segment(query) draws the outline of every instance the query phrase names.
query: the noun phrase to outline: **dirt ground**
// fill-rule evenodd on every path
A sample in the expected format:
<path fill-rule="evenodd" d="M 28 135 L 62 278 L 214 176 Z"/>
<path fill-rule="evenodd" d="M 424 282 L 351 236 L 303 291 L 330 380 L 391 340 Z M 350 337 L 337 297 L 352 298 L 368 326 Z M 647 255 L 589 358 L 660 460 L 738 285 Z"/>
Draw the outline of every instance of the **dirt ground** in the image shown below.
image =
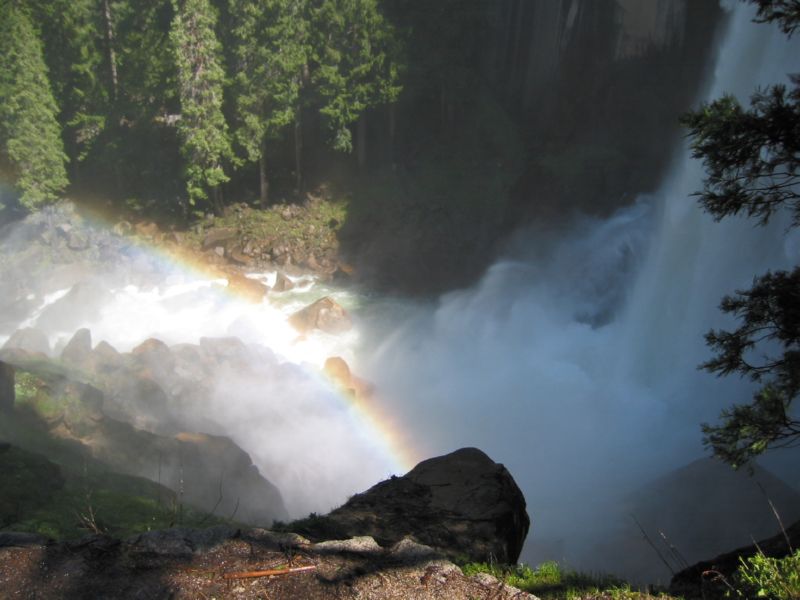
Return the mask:
<path fill-rule="evenodd" d="M 535 597 L 509 587 L 486 575 L 468 578 L 452 563 L 434 557 L 422 546 L 402 543 L 393 549 L 368 549 L 364 552 L 293 546 L 277 547 L 273 540 L 264 541 L 245 536 L 226 539 L 207 549 L 187 550 L 189 545 L 168 541 L 152 545 L 95 536 L 72 544 L 43 543 L 39 540 L 6 541 L 0 549 L 0 599 L 139 599 L 143 600 L 224 599 L 390 599 L 530 599 Z M 274 571 L 273 575 L 245 576 L 259 571 Z"/>

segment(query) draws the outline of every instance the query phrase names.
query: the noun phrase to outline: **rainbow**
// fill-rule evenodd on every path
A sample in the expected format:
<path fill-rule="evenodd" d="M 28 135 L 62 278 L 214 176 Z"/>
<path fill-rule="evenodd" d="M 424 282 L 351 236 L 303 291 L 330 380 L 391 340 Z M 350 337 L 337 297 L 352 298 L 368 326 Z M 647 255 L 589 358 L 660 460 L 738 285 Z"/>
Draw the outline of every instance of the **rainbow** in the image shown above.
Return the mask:
<path fill-rule="evenodd" d="M 217 284 L 212 286 L 213 293 L 220 295 L 228 305 L 242 304 L 252 313 L 262 307 L 274 318 L 283 322 L 278 324 L 270 323 L 268 330 L 277 334 L 281 339 L 265 338 L 267 346 L 283 359 L 298 365 L 311 377 L 332 392 L 329 396 L 335 399 L 351 418 L 362 434 L 372 441 L 377 451 L 386 456 L 396 474 L 401 474 L 411 469 L 419 460 L 401 422 L 389 409 L 387 403 L 374 393 L 368 398 L 359 397 L 344 390 L 328 377 L 322 369 L 322 363 L 333 354 L 321 343 L 314 346 L 297 334 L 287 323 L 288 314 L 272 306 L 266 297 L 255 299 L 252 291 L 259 284 L 254 282 L 254 288 L 231 284 L 232 269 L 227 270 L 218 265 L 211 264 L 198 252 L 188 251 L 176 243 L 157 243 L 137 236 L 134 240 L 134 246 L 150 260 L 155 262 L 159 271 L 179 274 L 186 278 Z M 93 228 L 108 231 L 113 228 L 109 221 L 99 213 L 82 207 L 80 213 L 85 223 Z M 257 274 L 250 273 L 252 282 Z M 302 305 L 308 304 L 308 297 Z M 310 301 L 317 300 L 312 295 Z"/>

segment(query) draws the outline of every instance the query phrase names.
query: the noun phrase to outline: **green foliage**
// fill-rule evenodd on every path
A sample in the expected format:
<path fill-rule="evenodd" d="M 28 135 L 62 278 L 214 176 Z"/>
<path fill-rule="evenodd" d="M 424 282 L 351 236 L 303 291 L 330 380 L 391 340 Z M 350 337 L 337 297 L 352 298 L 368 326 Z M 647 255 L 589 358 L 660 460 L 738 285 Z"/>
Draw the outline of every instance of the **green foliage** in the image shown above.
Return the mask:
<path fill-rule="evenodd" d="M 792 414 L 792 405 L 800 390 L 800 266 L 790 272 L 780 271 L 755 278 L 753 287 L 722 299 L 721 310 L 738 318 L 741 326 L 732 331 L 710 331 L 706 336 L 707 343 L 717 354 L 701 367 L 719 375 L 739 374 L 763 385 L 749 405 L 736 405 L 722 413 L 722 425 L 703 424 L 704 442 L 718 456 L 737 468 L 769 448 L 790 446 L 800 441 L 800 422 Z M 753 94 L 749 108 L 743 108 L 735 98 L 726 96 L 685 115 L 683 120 L 692 138 L 693 157 L 702 158 L 706 171 L 704 190 L 698 194 L 702 205 L 717 220 L 742 213 L 765 225 L 776 212 L 788 209 L 792 215 L 792 227 L 800 226 L 800 77 L 791 76 L 791 87 L 775 85 Z M 757 21 L 778 22 L 785 33 L 791 34 L 800 23 L 800 4 L 796 1 L 750 0 L 759 7 Z"/>
<path fill-rule="evenodd" d="M 758 7 L 758 13 L 757 22 L 772 22 L 777 21 L 781 27 L 782 31 L 788 35 L 794 33 L 800 24 L 800 0 L 754 0 Z"/>
<path fill-rule="evenodd" d="M 47 68 L 43 58 L 41 43 L 30 19 L 30 15 L 15 2 L 4 0 L 0 5 L 0 144 L 15 172 L 16 186 L 21 193 L 20 202 L 28 208 L 34 208 L 57 199 L 68 183 L 65 166 L 66 159 L 57 119 L 58 109 L 50 87 Z"/>
<path fill-rule="evenodd" d="M 15 377 L 16 407 L 14 413 L 0 420 L 0 438 L 16 445 L 0 451 L 0 470 L 7 485 L 0 486 L 0 528 L 17 531 L 30 531 L 61 539 L 79 538 L 94 529 L 121 537 L 152 529 L 164 529 L 177 524 L 198 527 L 219 524 L 225 520 L 180 504 L 180 498 L 168 488 L 143 478 L 112 472 L 78 444 L 52 435 L 45 421 L 63 418 L 74 432 L 83 425 L 82 420 L 91 421 L 91 413 L 75 395 L 56 391 L 65 378 L 56 372 L 32 372 L 17 370 Z"/>
<path fill-rule="evenodd" d="M 222 164 L 232 156 L 227 124 L 222 111 L 224 72 L 221 62 L 220 47 L 214 29 L 217 17 L 215 10 L 207 0 L 174 0 L 175 15 L 170 33 L 178 75 L 181 116 L 178 127 L 182 142 L 181 151 L 187 162 L 186 173 L 188 197 L 191 204 L 208 198 L 208 190 L 215 188 L 229 179 Z"/>
<path fill-rule="evenodd" d="M 792 554 L 781 558 L 769 557 L 760 552 L 750 557 L 740 557 L 740 566 L 734 577 L 733 587 L 737 596 L 747 598 L 763 598 L 769 600 L 795 600 L 800 599 L 800 551 L 796 551 Z"/>
<path fill-rule="evenodd" d="M 95 0 L 38 0 L 33 2 L 36 19 L 41 25 L 42 36 L 45 46 L 45 58 L 49 67 L 53 89 L 61 110 L 60 120 L 68 154 L 73 164 L 84 161 L 98 140 L 106 125 L 110 94 L 109 90 L 110 84 L 104 76 L 104 42 L 98 4 Z"/>
<path fill-rule="evenodd" d="M 800 77 L 794 76 L 792 80 L 793 89 L 789 90 L 783 85 L 772 86 L 752 96 L 750 109 L 744 109 L 734 97 L 726 96 L 703 106 L 697 111 L 688 114 L 682 119 L 693 139 L 692 148 L 694 157 L 703 159 L 707 174 L 704 190 L 700 194 L 700 200 L 705 209 L 717 219 L 741 213 L 757 218 L 764 225 L 775 212 L 786 205 L 793 211 L 795 226 L 800 225 L 800 196 L 797 192 L 797 185 L 800 180 L 800 132 L 797 127 L 800 117 Z"/>
<path fill-rule="evenodd" d="M 164 529 L 175 525 L 178 516 L 177 497 L 170 490 L 144 479 L 110 472 L 88 458 L 79 467 L 68 464 L 57 465 L 40 456 L 13 447 L 0 454 L 0 466 L 9 483 L 0 494 L 0 527 L 7 530 L 35 532 L 57 539 L 74 539 L 90 533 L 105 532 L 122 538 L 151 529 Z M 223 521 L 184 506 L 180 508 L 181 524 L 187 526 L 209 526 Z"/>
<path fill-rule="evenodd" d="M 245 151 L 248 160 L 255 162 L 262 158 L 262 141 L 276 138 L 282 129 L 294 121 L 297 114 L 303 67 L 306 61 L 306 25 L 302 13 L 303 6 L 300 0 L 228 0 L 232 29 L 234 88 L 237 122 L 236 139 Z"/>
<path fill-rule="evenodd" d="M 348 126 L 356 121 L 367 108 L 395 101 L 400 93 L 398 51 L 395 33 L 379 9 L 377 0 L 309 0 L 309 24 L 311 81 L 320 104 L 320 113 L 325 116 L 331 133 L 331 145 L 336 150 L 349 153 L 352 149 L 352 137 Z"/>
<path fill-rule="evenodd" d="M 581 599 L 614 600 L 641 600 L 656 599 L 669 600 L 669 596 L 663 595 L 653 596 L 648 593 L 635 591 L 618 579 L 611 576 L 598 576 L 581 573 L 564 568 L 554 561 L 547 561 L 534 569 L 526 565 L 500 565 L 484 563 L 469 563 L 461 567 L 463 572 L 467 577 L 486 572 L 509 585 L 542 598 L 542 600 L 577 600 Z"/>
<path fill-rule="evenodd" d="M 717 352 L 716 356 L 701 367 L 721 375 L 736 373 L 765 384 L 755 395 L 751 404 L 734 406 L 723 413 L 723 426 L 717 427 L 702 425 L 708 443 L 722 459 L 737 467 L 768 449 L 796 444 L 800 433 L 800 421 L 791 416 L 791 405 L 800 392 L 800 266 L 791 272 L 769 273 L 756 279 L 752 288 L 722 299 L 721 309 L 739 319 L 741 324 L 735 331 L 711 331 L 706 336 L 707 344 Z"/>

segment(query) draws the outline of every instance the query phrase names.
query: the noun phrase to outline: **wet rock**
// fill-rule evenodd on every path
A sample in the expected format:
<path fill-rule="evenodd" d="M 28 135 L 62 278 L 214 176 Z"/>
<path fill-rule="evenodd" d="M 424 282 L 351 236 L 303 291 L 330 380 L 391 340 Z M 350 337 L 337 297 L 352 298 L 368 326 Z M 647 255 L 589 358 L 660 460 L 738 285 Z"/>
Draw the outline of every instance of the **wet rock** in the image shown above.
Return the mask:
<path fill-rule="evenodd" d="M 238 235 L 235 228 L 213 228 L 206 233 L 202 243 L 202 249 L 206 250 L 220 246 L 224 248 L 227 244 L 235 239 Z"/>
<path fill-rule="evenodd" d="M 103 410 L 104 398 L 103 392 L 93 386 L 78 382 L 68 382 L 54 394 L 54 400 L 62 406 L 62 417 L 65 424 L 73 433 L 80 435 L 94 424 L 104 418 Z"/>
<path fill-rule="evenodd" d="M 278 271 L 276 274 L 276 280 L 274 285 L 272 289 L 276 292 L 283 292 L 291 290 L 296 286 L 283 272 Z"/>
<path fill-rule="evenodd" d="M 254 303 L 258 303 L 262 302 L 269 289 L 266 285 L 256 280 L 237 273 L 232 273 L 227 276 L 228 282 L 228 290 L 250 302 Z"/>
<path fill-rule="evenodd" d="M 326 374 L 339 388 L 352 397 L 361 400 L 370 398 L 374 392 L 374 386 L 370 383 L 357 377 L 351 373 L 349 366 L 343 358 L 338 357 L 329 357 L 324 364 L 324 370 Z"/>
<path fill-rule="evenodd" d="M 174 369 L 174 358 L 169 347 L 163 341 L 153 338 L 149 338 L 136 347 L 131 352 L 131 356 L 133 360 L 132 365 L 137 369 L 140 376 L 153 379 L 162 379 L 169 376 Z"/>
<path fill-rule="evenodd" d="M 228 252 L 227 251 L 227 256 L 228 260 L 234 264 L 247 267 L 251 267 L 255 264 L 255 260 L 241 249 L 240 247 L 235 247 Z"/>
<path fill-rule="evenodd" d="M 465 448 L 450 454 L 424 461 L 403 477 L 393 477 L 350 499 L 346 504 L 306 526 L 299 525 L 296 531 L 313 539 L 328 539 L 332 536 L 370 536 L 383 546 L 396 544 L 409 536 L 415 541 L 440 551 L 449 557 L 477 561 L 495 560 L 502 563 L 516 563 L 530 525 L 523 494 L 505 467 L 492 461 L 487 455 L 475 448 Z"/>
<path fill-rule="evenodd" d="M 37 329 L 28 327 L 15 331 L 6 342 L 3 346 L 3 349 L 17 349 L 32 353 L 38 353 L 48 355 L 50 352 L 50 345 L 48 340 L 44 333 Z"/>
<path fill-rule="evenodd" d="M 118 370 L 124 366 L 124 360 L 121 354 L 115 348 L 105 341 L 101 341 L 92 351 L 85 364 L 88 370 L 98 375 L 108 375 Z"/>
<path fill-rule="evenodd" d="M 160 233 L 159 227 L 156 223 L 148 221 L 143 221 L 145 222 L 140 222 L 135 225 L 134 228 L 136 235 L 146 238 L 155 238 L 159 237 Z"/>
<path fill-rule="evenodd" d="M 275 486 L 261 475 L 248 454 L 227 437 L 182 431 L 174 437 L 180 443 L 179 452 L 186 501 L 208 510 L 214 509 L 217 515 L 252 523 L 269 523 L 276 519 L 283 520 L 287 515 L 280 492 Z M 177 479 L 168 486 L 176 489 Z M 223 492 L 220 498 L 220 488 Z"/>
<path fill-rule="evenodd" d="M 92 351 L 92 342 L 90 330 L 83 328 L 76 332 L 61 352 L 61 360 L 65 362 L 79 367 L 83 367 L 87 365 L 90 359 Z"/>
<path fill-rule="evenodd" d="M 337 334 L 349 330 L 352 326 L 351 318 L 345 309 L 331 298 L 326 296 L 298 311 L 289 317 L 289 324 L 301 333 L 306 333 L 314 329 L 318 329 L 331 334 Z"/>
<path fill-rule="evenodd" d="M 0 412 L 10 412 L 13 410 L 15 401 L 15 370 L 13 366 L 4 362 L 0 362 Z"/>

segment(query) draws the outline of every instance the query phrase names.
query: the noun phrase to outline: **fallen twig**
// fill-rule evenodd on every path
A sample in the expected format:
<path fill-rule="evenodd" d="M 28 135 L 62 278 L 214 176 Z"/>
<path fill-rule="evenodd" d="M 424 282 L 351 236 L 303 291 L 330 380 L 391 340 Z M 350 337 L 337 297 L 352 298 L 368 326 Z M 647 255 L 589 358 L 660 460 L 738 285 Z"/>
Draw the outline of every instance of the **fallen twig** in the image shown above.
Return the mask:
<path fill-rule="evenodd" d="M 258 571 L 240 572 L 227 573 L 223 575 L 223 579 L 228 579 L 251 578 L 271 576 L 284 575 L 315 570 L 317 566 L 313 565 L 283 569 L 271 569 Z"/>

